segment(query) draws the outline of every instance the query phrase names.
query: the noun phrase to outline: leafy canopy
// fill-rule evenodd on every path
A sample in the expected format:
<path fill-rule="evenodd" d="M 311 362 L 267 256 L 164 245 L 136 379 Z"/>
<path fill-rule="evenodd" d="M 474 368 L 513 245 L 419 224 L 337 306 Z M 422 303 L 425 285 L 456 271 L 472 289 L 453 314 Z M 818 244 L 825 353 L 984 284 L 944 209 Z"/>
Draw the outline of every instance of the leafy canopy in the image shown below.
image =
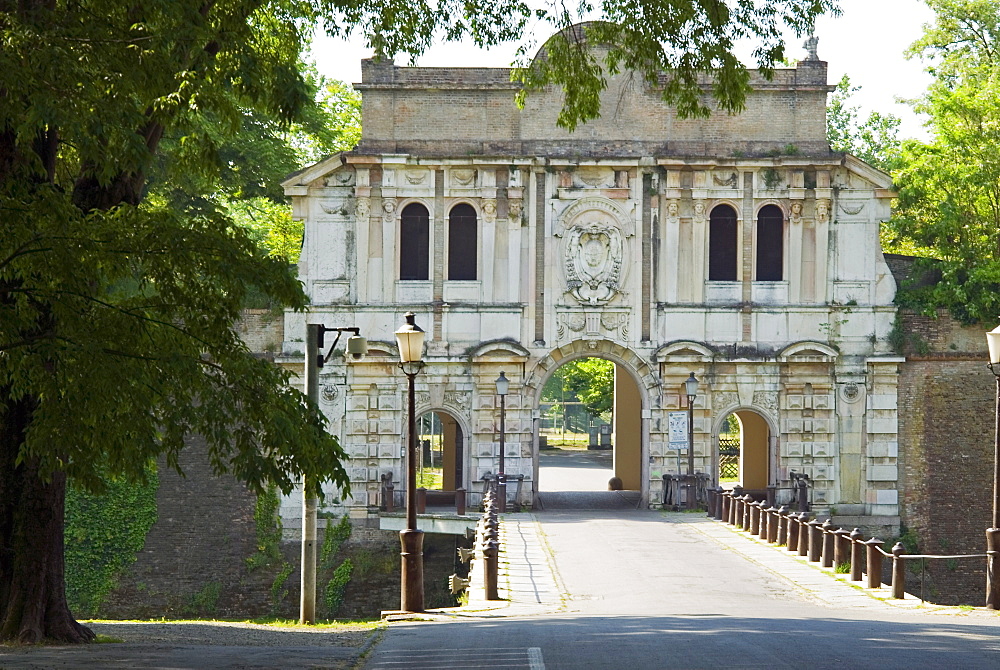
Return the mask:
<path fill-rule="evenodd" d="M 929 0 L 929 4 L 936 12 L 936 21 L 911 48 L 911 53 L 928 59 L 935 80 L 916 109 L 929 115 L 933 139 L 927 143 L 909 141 L 903 144 L 902 168 L 895 174 L 899 196 L 896 212 L 885 231 L 893 243 L 907 244 L 936 259 L 918 262 L 917 271 L 932 272 L 936 280 L 919 286 L 904 286 L 899 299 L 901 303 L 929 313 L 944 307 L 963 322 L 994 321 L 1000 312 L 1000 100 L 1000 21 L 995 3 L 978 0 Z"/>
<path fill-rule="evenodd" d="M 600 115 L 600 94 L 606 87 L 608 76 L 634 69 L 645 81 L 660 90 L 665 102 L 675 105 L 682 116 L 704 116 L 715 109 L 732 114 L 743 110 L 749 86 L 749 73 L 733 53 L 734 43 L 747 38 L 757 45 L 753 53 L 756 64 L 767 77 L 784 58 L 783 27 L 791 27 L 798 36 L 810 31 L 816 16 L 824 12 L 838 13 L 837 0 L 604 0 L 599 5 L 583 0 L 576 4 L 556 3 L 534 8 L 522 0 L 501 0 L 469 3 L 456 0 L 425 0 L 418 3 L 389 0 L 382 2 L 331 3 L 331 13 L 324 19 L 327 32 L 336 37 L 360 31 L 378 57 L 391 58 L 400 53 L 418 56 L 438 37 L 449 39 L 471 38 L 479 47 L 521 38 L 530 24 L 545 32 L 544 58 L 535 58 L 538 44 L 530 39 L 522 44 L 513 78 L 524 86 L 517 99 L 523 103 L 525 95 L 551 85 L 562 87 L 566 97 L 557 122 L 568 130 Z M 587 47 L 588 43 L 608 46 L 600 57 Z M 597 19 L 583 28 L 570 28 L 586 19 Z"/>
<path fill-rule="evenodd" d="M 104 0 L 0 2 L 0 160 L 0 401 L 5 408 L 30 407 L 18 453 L 19 462 L 34 462 L 43 476 L 62 470 L 86 488 L 100 490 L 103 472 L 143 480 L 148 460 L 164 453 L 174 468 L 186 434 L 204 434 L 215 468 L 230 471 L 257 489 L 271 481 L 287 492 L 303 474 L 347 488 L 340 444 L 325 432 L 323 415 L 289 384 L 287 372 L 252 355 L 231 329 L 253 284 L 281 304 L 302 308 L 307 300 L 282 259 L 268 257 L 232 219 L 218 196 L 234 168 L 246 168 L 242 161 L 220 161 L 220 147 L 242 129 L 248 115 L 286 125 L 298 119 L 313 92 L 300 71 L 300 51 L 320 7 L 294 1 L 208 3 L 191 1 L 120 3 Z M 10 412 L 3 414 L 8 432 L 18 423 Z M 163 184 L 147 182 L 154 173 Z"/>
<path fill-rule="evenodd" d="M 891 172 L 899 163 L 901 145 L 898 134 L 901 119 L 891 114 L 883 114 L 874 110 L 864 121 L 859 118 L 859 107 L 850 105 L 850 96 L 861 88 L 851 86 L 849 77 L 846 73 L 838 83 L 835 91 L 831 94 L 827 109 L 827 138 L 833 151 L 850 153 L 884 172 Z"/>

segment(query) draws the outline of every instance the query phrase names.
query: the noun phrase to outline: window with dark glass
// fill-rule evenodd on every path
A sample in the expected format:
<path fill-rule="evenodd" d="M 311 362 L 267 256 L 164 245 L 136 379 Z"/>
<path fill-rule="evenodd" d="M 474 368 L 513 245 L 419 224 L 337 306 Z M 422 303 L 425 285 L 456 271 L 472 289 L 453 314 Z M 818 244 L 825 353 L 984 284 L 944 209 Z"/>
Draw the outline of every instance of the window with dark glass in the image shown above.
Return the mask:
<path fill-rule="evenodd" d="M 709 229 L 709 267 L 708 280 L 713 281 L 737 281 L 737 221 L 736 212 L 729 205 L 718 205 L 710 212 Z"/>
<path fill-rule="evenodd" d="M 757 218 L 756 255 L 756 281 L 781 281 L 783 277 L 783 240 L 784 218 L 782 210 L 774 205 L 767 205 L 760 210 Z"/>
<path fill-rule="evenodd" d="M 413 203 L 406 206 L 401 213 L 400 232 L 399 267 L 399 279 L 404 280 L 427 280 L 429 276 L 429 216 L 427 208 L 418 203 Z"/>
<path fill-rule="evenodd" d="M 477 262 L 478 258 L 477 237 L 477 218 L 475 210 L 470 204 L 461 203 L 452 208 L 449 215 L 448 246 L 448 280 L 477 280 Z"/>

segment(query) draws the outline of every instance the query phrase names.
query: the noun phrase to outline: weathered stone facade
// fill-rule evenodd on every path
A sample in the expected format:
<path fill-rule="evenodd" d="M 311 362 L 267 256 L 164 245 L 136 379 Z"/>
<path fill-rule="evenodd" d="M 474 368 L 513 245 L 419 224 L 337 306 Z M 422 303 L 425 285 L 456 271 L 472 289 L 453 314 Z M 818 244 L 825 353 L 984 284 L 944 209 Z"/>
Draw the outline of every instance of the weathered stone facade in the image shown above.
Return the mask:
<path fill-rule="evenodd" d="M 788 487 L 792 470 L 812 476 L 816 508 L 861 518 L 866 525 L 897 526 L 897 389 L 900 362 L 887 343 L 894 316 L 895 283 L 879 248 L 878 226 L 889 214 L 890 178 L 853 157 L 831 153 L 825 138 L 826 63 L 814 59 L 777 73 L 770 83 L 755 74 L 745 113 L 682 120 L 642 80 L 627 73 L 610 77 L 600 118 L 568 133 L 554 124 L 562 97 L 556 90 L 532 94 L 523 110 L 515 106 L 507 69 L 413 68 L 366 61 L 363 67 L 363 138 L 356 150 L 328 159 L 291 177 L 283 184 L 306 231 L 299 274 L 313 300 L 308 314 L 286 314 L 282 363 L 301 369 L 305 323 L 361 327 L 372 353 L 360 363 L 334 359 L 321 371 L 321 405 L 351 456 L 352 507 L 378 504 L 380 475 L 390 471 L 399 487 L 403 481 L 404 377 L 397 369 L 393 334 L 408 310 L 428 333 L 425 370 L 418 376 L 418 412 L 434 410 L 455 417 L 460 428 L 461 485 L 467 488 L 497 467 L 499 440 L 494 380 L 502 369 L 512 381 L 507 403 L 506 472 L 526 477 L 522 502 L 531 504 L 538 475 L 539 397 L 545 381 L 562 362 L 585 356 L 609 358 L 636 387 L 634 407 L 615 409 L 623 422 L 632 422 L 639 440 L 616 454 L 616 473 L 650 505 L 662 501 L 662 474 L 678 471 L 681 459 L 669 447 L 669 414 L 686 409 L 682 383 L 691 371 L 703 382 L 694 409 L 695 468 L 718 478 L 718 433 L 728 413 L 753 413 L 766 425 L 762 485 Z M 474 246 L 456 247 L 452 212 L 462 204 L 475 215 Z M 474 278 L 450 279 L 457 254 L 475 254 Z M 413 256 L 426 256 L 426 277 L 411 269 Z"/>

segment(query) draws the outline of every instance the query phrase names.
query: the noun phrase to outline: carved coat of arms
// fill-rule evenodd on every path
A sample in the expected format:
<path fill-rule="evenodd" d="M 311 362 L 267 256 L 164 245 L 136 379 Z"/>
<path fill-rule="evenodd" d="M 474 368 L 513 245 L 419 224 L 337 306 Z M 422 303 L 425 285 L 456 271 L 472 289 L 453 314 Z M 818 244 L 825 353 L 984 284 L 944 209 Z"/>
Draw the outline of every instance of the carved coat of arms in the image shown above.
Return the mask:
<path fill-rule="evenodd" d="M 623 241 L 621 231 L 614 226 L 593 222 L 572 227 L 566 235 L 565 260 L 567 283 L 567 291 L 581 303 L 587 305 L 605 305 L 620 293 L 620 281 L 623 256 Z"/>

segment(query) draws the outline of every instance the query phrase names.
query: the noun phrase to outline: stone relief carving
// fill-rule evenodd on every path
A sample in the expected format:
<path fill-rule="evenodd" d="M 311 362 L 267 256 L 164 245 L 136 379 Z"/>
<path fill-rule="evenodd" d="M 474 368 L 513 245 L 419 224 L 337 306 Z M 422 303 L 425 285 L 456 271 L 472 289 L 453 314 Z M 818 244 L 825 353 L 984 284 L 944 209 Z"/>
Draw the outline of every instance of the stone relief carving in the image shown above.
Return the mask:
<path fill-rule="evenodd" d="M 816 220 L 822 223 L 827 223 L 829 216 L 829 200 L 825 199 L 818 199 L 816 205 Z"/>
<path fill-rule="evenodd" d="M 697 222 L 704 222 L 706 217 L 705 216 L 705 212 L 706 206 L 704 200 L 696 200 L 694 206 L 694 220 Z"/>
<path fill-rule="evenodd" d="M 394 217 L 394 213 L 396 208 L 396 204 L 394 200 L 389 199 L 385 199 L 382 204 L 383 212 L 383 216 L 384 220 L 388 223 L 392 221 Z"/>
<path fill-rule="evenodd" d="M 580 313 L 563 313 L 558 316 L 556 325 L 557 329 L 557 337 L 561 339 L 565 338 L 567 329 L 573 332 L 579 333 L 584 330 L 586 322 L 584 315 Z"/>
<path fill-rule="evenodd" d="M 323 212 L 327 214 L 337 214 L 344 215 L 348 214 L 348 207 L 344 204 L 338 204 L 330 202 L 321 202 L 320 206 Z"/>
<path fill-rule="evenodd" d="M 719 186 L 727 186 L 734 189 L 738 187 L 738 174 L 734 171 L 732 172 L 724 173 L 721 175 L 715 172 L 712 173 L 712 177 L 715 184 Z"/>
<path fill-rule="evenodd" d="M 843 385 L 841 389 L 841 394 L 844 401 L 851 403 L 857 402 L 861 397 L 861 391 L 859 385 L 856 383 L 852 382 Z"/>
<path fill-rule="evenodd" d="M 321 394 L 323 400 L 328 403 L 331 403 L 335 401 L 338 395 L 338 390 L 336 386 L 331 384 L 328 384 L 323 386 Z"/>
<path fill-rule="evenodd" d="M 451 171 L 451 178 L 454 185 L 459 186 L 468 187 L 474 185 L 474 183 L 476 174 L 474 169 L 456 169 Z"/>
<path fill-rule="evenodd" d="M 778 396 L 777 392 L 767 391 L 755 391 L 753 395 L 753 402 L 756 406 L 767 409 L 773 412 L 777 412 L 778 408 Z"/>
<path fill-rule="evenodd" d="M 565 259 L 567 282 L 567 291 L 582 304 L 593 305 L 605 305 L 621 292 L 619 284 L 623 259 L 623 243 L 621 231 L 615 226 L 595 222 L 590 224 L 574 226 L 566 236 Z"/>
<path fill-rule="evenodd" d="M 497 208 L 496 201 L 492 199 L 487 199 L 483 201 L 482 208 L 484 219 L 487 222 L 492 223 L 496 221 Z"/>
<path fill-rule="evenodd" d="M 790 207 L 790 211 L 789 220 L 793 225 L 797 225 L 801 224 L 802 220 L 802 204 L 799 202 L 793 202 Z"/>
<path fill-rule="evenodd" d="M 453 391 L 451 392 L 446 392 L 444 398 L 445 403 L 450 404 L 463 410 L 467 410 L 471 405 L 471 398 L 469 392 L 463 392 Z"/>
<path fill-rule="evenodd" d="M 601 324 L 606 331 L 613 334 L 619 334 L 621 340 L 626 340 L 628 332 L 628 314 L 620 312 L 609 312 L 601 314 Z"/>
<path fill-rule="evenodd" d="M 807 50 L 807 55 L 806 60 L 811 61 L 818 61 L 819 59 L 817 50 L 818 46 L 818 37 L 814 34 L 810 34 L 803 44 L 803 48 Z"/>
<path fill-rule="evenodd" d="M 353 170 L 344 170 L 333 173 L 323 182 L 328 186 L 348 186 L 354 184 L 355 174 Z"/>
<path fill-rule="evenodd" d="M 405 177 L 408 183 L 412 185 L 420 185 L 426 182 L 429 172 L 426 170 L 407 170 L 405 173 Z"/>
<path fill-rule="evenodd" d="M 739 404 L 739 396 L 737 392 L 731 391 L 720 391 L 712 394 L 712 401 L 713 407 L 724 410 Z"/>
<path fill-rule="evenodd" d="M 855 202 L 847 202 L 841 201 L 839 204 L 839 209 L 844 213 L 852 216 L 861 213 L 865 207 L 865 201 Z"/>
<path fill-rule="evenodd" d="M 595 188 L 613 186 L 614 184 L 614 175 L 613 171 L 603 168 L 580 168 L 575 173 L 577 180 L 587 187 Z"/>
<path fill-rule="evenodd" d="M 666 216 L 669 221 L 674 222 L 678 221 L 679 215 L 679 200 L 673 199 L 668 201 L 667 205 L 667 209 Z"/>
<path fill-rule="evenodd" d="M 508 216 L 511 221 L 516 221 L 520 220 L 522 209 L 522 201 L 519 199 L 513 199 L 509 201 L 508 210 Z"/>
<path fill-rule="evenodd" d="M 367 220 L 370 215 L 370 198 L 358 198 L 355 208 L 356 219 L 360 221 Z"/>

